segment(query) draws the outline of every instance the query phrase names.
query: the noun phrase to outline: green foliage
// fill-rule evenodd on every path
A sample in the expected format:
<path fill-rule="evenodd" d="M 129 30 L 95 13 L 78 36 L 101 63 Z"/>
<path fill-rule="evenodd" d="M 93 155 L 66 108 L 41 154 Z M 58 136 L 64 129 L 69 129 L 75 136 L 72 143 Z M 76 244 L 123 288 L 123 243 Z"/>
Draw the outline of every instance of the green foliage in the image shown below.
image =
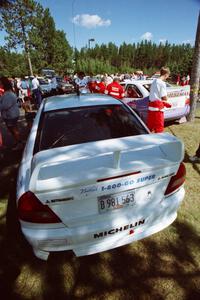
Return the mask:
<path fill-rule="evenodd" d="M 151 75 L 165 65 L 169 66 L 173 76 L 178 74 L 182 75 L 190 73 L 193 54 L 193 49 L 190 44 L 174 45 L 167 43 L 158 45 L 154 43 L 146 41 L 137 44 L 128 44 L 124 43 L 118 47 L 113 43 L 98 45 L 91 49 L 83 48 L 79 51 L 76 50 L 76 59 L 77 67 L 87 73 L 102 73 L 101 70 L 107 73 L 114 73 L 118 72 L 125 73 L 130 73 L 139 69 L 144 71 L 145 74 Z"/>
<path fill-rule="evenodd" d="M 7 33 L 6 42 L 7 40 L 6 49 L 1 48 L 0 64 L 2 73 L 12 75 L 14 71 L 17 75 L 24 74 L 28 74 L 28 65 L 23 58 L 23 56 L 30 56 L 32 63 L 33 71 L 38 72 L 45 67 L 49 67 L 55 69 L 57 73 L 66 73 L 68 69 L 81 70 L 87 73 L 99 74 L 100 73 L 130 73 L 139 70 L 143 70 L 145 74 L 151 75 L 165 65 L 169 66 L 173 76 L 178 74 L 182 75 L 190 73 L 191 69 L 193 53 L 194 49 L 188 44 L 176 45 L 167 43 L 158 45 L 149 41 L 142 41 L 136 44 L 130 44 L 124 43 L 118 47 L 112 41 L 107 44 L 96 45 L 92 48 L 83 47 L 79 52 L 76 48 L 73 53 L 72 49 L 67 40 L 64 32 L 56 29 L 54 20 L 50 13 L 49 9 L 44 9 L 40 4 L 33 0 L 16 0 L 8 6 L 1 7 L 1 18 L 0 16 L 1 25 Z M 9 49 L 17 49 L 19 46 L 22 50 L 21 54 L 11 53 Z"/>
<path fill-rule="evenodd" d="M 6 6 L 1 12 L 1 19 L 3 27 L 8 34 L 6 38 L 8 48 L 12 48 L 16 49 L 19 46 L 26 50 L 30 46 L 29 35 L 34 27 L 38 12 L 43 8 L 33 0 L 17 0 L 12 2 L 12 4 L 7 8 Z"/>
<path fill-rule="evenodd" d="M 23 76 L 28 74 L 27 71 L 27 65 L 22 54 L 15 53 L 4 49 L 3 47 L 0 47 L 0 76 L 15 76 L 15 77 L 19 76 Z"/>
<path fill-rule="evenodd" d="M 40 4 L 33 0 L 16 0 L 9 6 L 4 6 L 1 11 L 0 21 L 1 27 L 7 32 L 6 41 L 7 40 L 5 52 L 10 52 L 10 49 L 21 49 L 23 55 L 29 58 L 29 68 L 27 63 L 24 70 L 24 63 L 20 66 L 18 64 L 18 74 L 23 72 L 28 75 L 31 62 L 32 64 L 33 71 L 36 72 L 45 67 L 50 67 L 55 69 L 59 73 L 65 73 L 67 68 L 72 68 L 72 49 L 67 40 L 64 32 L 56 29 L 54 20 L 50 14 L 49 9 L 44 9 Z M 2 69 L 3 74 L 7 72 L 7 69 Z M 0 58 L 0 64 L 4 64 L 1 62 L 2 58 Z"/>

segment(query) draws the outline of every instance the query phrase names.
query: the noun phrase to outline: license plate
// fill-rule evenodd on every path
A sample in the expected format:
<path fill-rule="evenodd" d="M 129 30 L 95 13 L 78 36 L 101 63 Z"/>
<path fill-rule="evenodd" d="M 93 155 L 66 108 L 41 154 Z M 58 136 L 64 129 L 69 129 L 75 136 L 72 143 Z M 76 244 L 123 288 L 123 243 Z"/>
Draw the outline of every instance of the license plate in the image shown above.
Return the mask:
<path fill-rule="evenodd" d="M 135 190 L 130 190 L 130 191 L 125 193 L 121 193 L 106 195 L 98 197 L 98 207 L 99 213 L 105 213 L 105 212 L 113 210 L 118 209 L 129 206 L 131 206 L 135 205 Z"/>

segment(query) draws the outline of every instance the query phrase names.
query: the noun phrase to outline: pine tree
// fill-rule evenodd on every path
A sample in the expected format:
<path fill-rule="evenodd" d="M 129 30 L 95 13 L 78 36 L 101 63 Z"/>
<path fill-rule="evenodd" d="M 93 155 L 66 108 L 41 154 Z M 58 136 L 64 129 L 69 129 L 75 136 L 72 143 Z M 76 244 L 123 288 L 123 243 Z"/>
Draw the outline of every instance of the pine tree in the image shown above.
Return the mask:
<path fill-rule="evenodd" d="M 32 0 L 16 0 L 9 3 L 11 4 L 1 9 L 1 23 L 8 35 L 6 38 L 7 43 L 7 47 L 10 49 L 20 47 L 24 50 L 28 60 L 29 68 L 31 75 L 33 74 L 32 65 L 30 55 L 30 49 L 31 45 L 30 34 L 34 27 L 38 12 L 41 8 L 40 4 L 38 4 Z"/>

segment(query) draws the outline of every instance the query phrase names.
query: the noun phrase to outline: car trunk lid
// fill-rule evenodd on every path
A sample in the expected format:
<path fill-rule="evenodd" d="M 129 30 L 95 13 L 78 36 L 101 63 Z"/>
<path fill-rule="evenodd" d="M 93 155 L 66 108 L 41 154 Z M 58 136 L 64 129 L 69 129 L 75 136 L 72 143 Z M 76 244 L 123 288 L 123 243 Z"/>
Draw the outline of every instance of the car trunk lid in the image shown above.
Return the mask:
<path fill-rule="evenodd" d="M 180 163 L 183 158 L 183 143 L 175 137 L 168 134 L 149 134 L 137 136 L 100 141 L 41 151 L 34 156 L 32 163 L 32 172 L 29 189 L 34 193 L 43 204 L 47 204 L 59 217 L 67 226 L 75 226 L 92 222 L 100 221 L 104 221 L 107 214 L 111 215 L 113 211 L 120 213 L 124 217 L 131 213 L 129 205 L 122 205 L 123 198 L 136 196 L 138 202 L 137 209 L 139 212 L 146 204 L 152 210 L 163 197 L 168 183 L 171 177 L 176 173 Z M 115 205 L 113 207 L 104 207 L 109 195 L 113 198 L 120 200 L 119 207 Z M 148 198 L 152 200 L 147 204 Z"/>
<path fill-rule="evenodd" d="M 165 109 L 168 110 L 179 108 L 184 108 L 186 104 L 187 104 L 190 97 L 190 85 L 183 87 L 179 87 L 173 88 L 175 87 L 169 88 L 167 88 L 167 94 L 169 103 L 172 105 L 171 108 Z"/>

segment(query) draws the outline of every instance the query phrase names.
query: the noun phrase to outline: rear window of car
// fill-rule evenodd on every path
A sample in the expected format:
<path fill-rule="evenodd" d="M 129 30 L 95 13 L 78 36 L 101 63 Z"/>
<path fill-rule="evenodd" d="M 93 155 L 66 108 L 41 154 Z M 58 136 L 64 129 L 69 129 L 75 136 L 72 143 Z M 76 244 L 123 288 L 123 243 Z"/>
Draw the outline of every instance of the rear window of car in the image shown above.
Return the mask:
<path fill-rule="evenodd" d="M 38 79 L 39 83 L 43 85 L 44 84 L 48 84 L 48 81 L 43 79 Z"/>
<path fill-rule="evenodd" d="M 127 84 L 126 88 L 125 97 L 132 98 L 142 98 L 143 96 L 141 92 L 137 86 L 132 84 Z"/>
<path fill-rule="evenodd" d="M 40 122 L 36 144 L 35 151 L 36 152 L 47 149 L 95 141 L 138 135 L 147 133 L 146 129 L 130 109 L 123 105 L 115 105 L 84 107 L 65 109 L 45 112 Z"/>

